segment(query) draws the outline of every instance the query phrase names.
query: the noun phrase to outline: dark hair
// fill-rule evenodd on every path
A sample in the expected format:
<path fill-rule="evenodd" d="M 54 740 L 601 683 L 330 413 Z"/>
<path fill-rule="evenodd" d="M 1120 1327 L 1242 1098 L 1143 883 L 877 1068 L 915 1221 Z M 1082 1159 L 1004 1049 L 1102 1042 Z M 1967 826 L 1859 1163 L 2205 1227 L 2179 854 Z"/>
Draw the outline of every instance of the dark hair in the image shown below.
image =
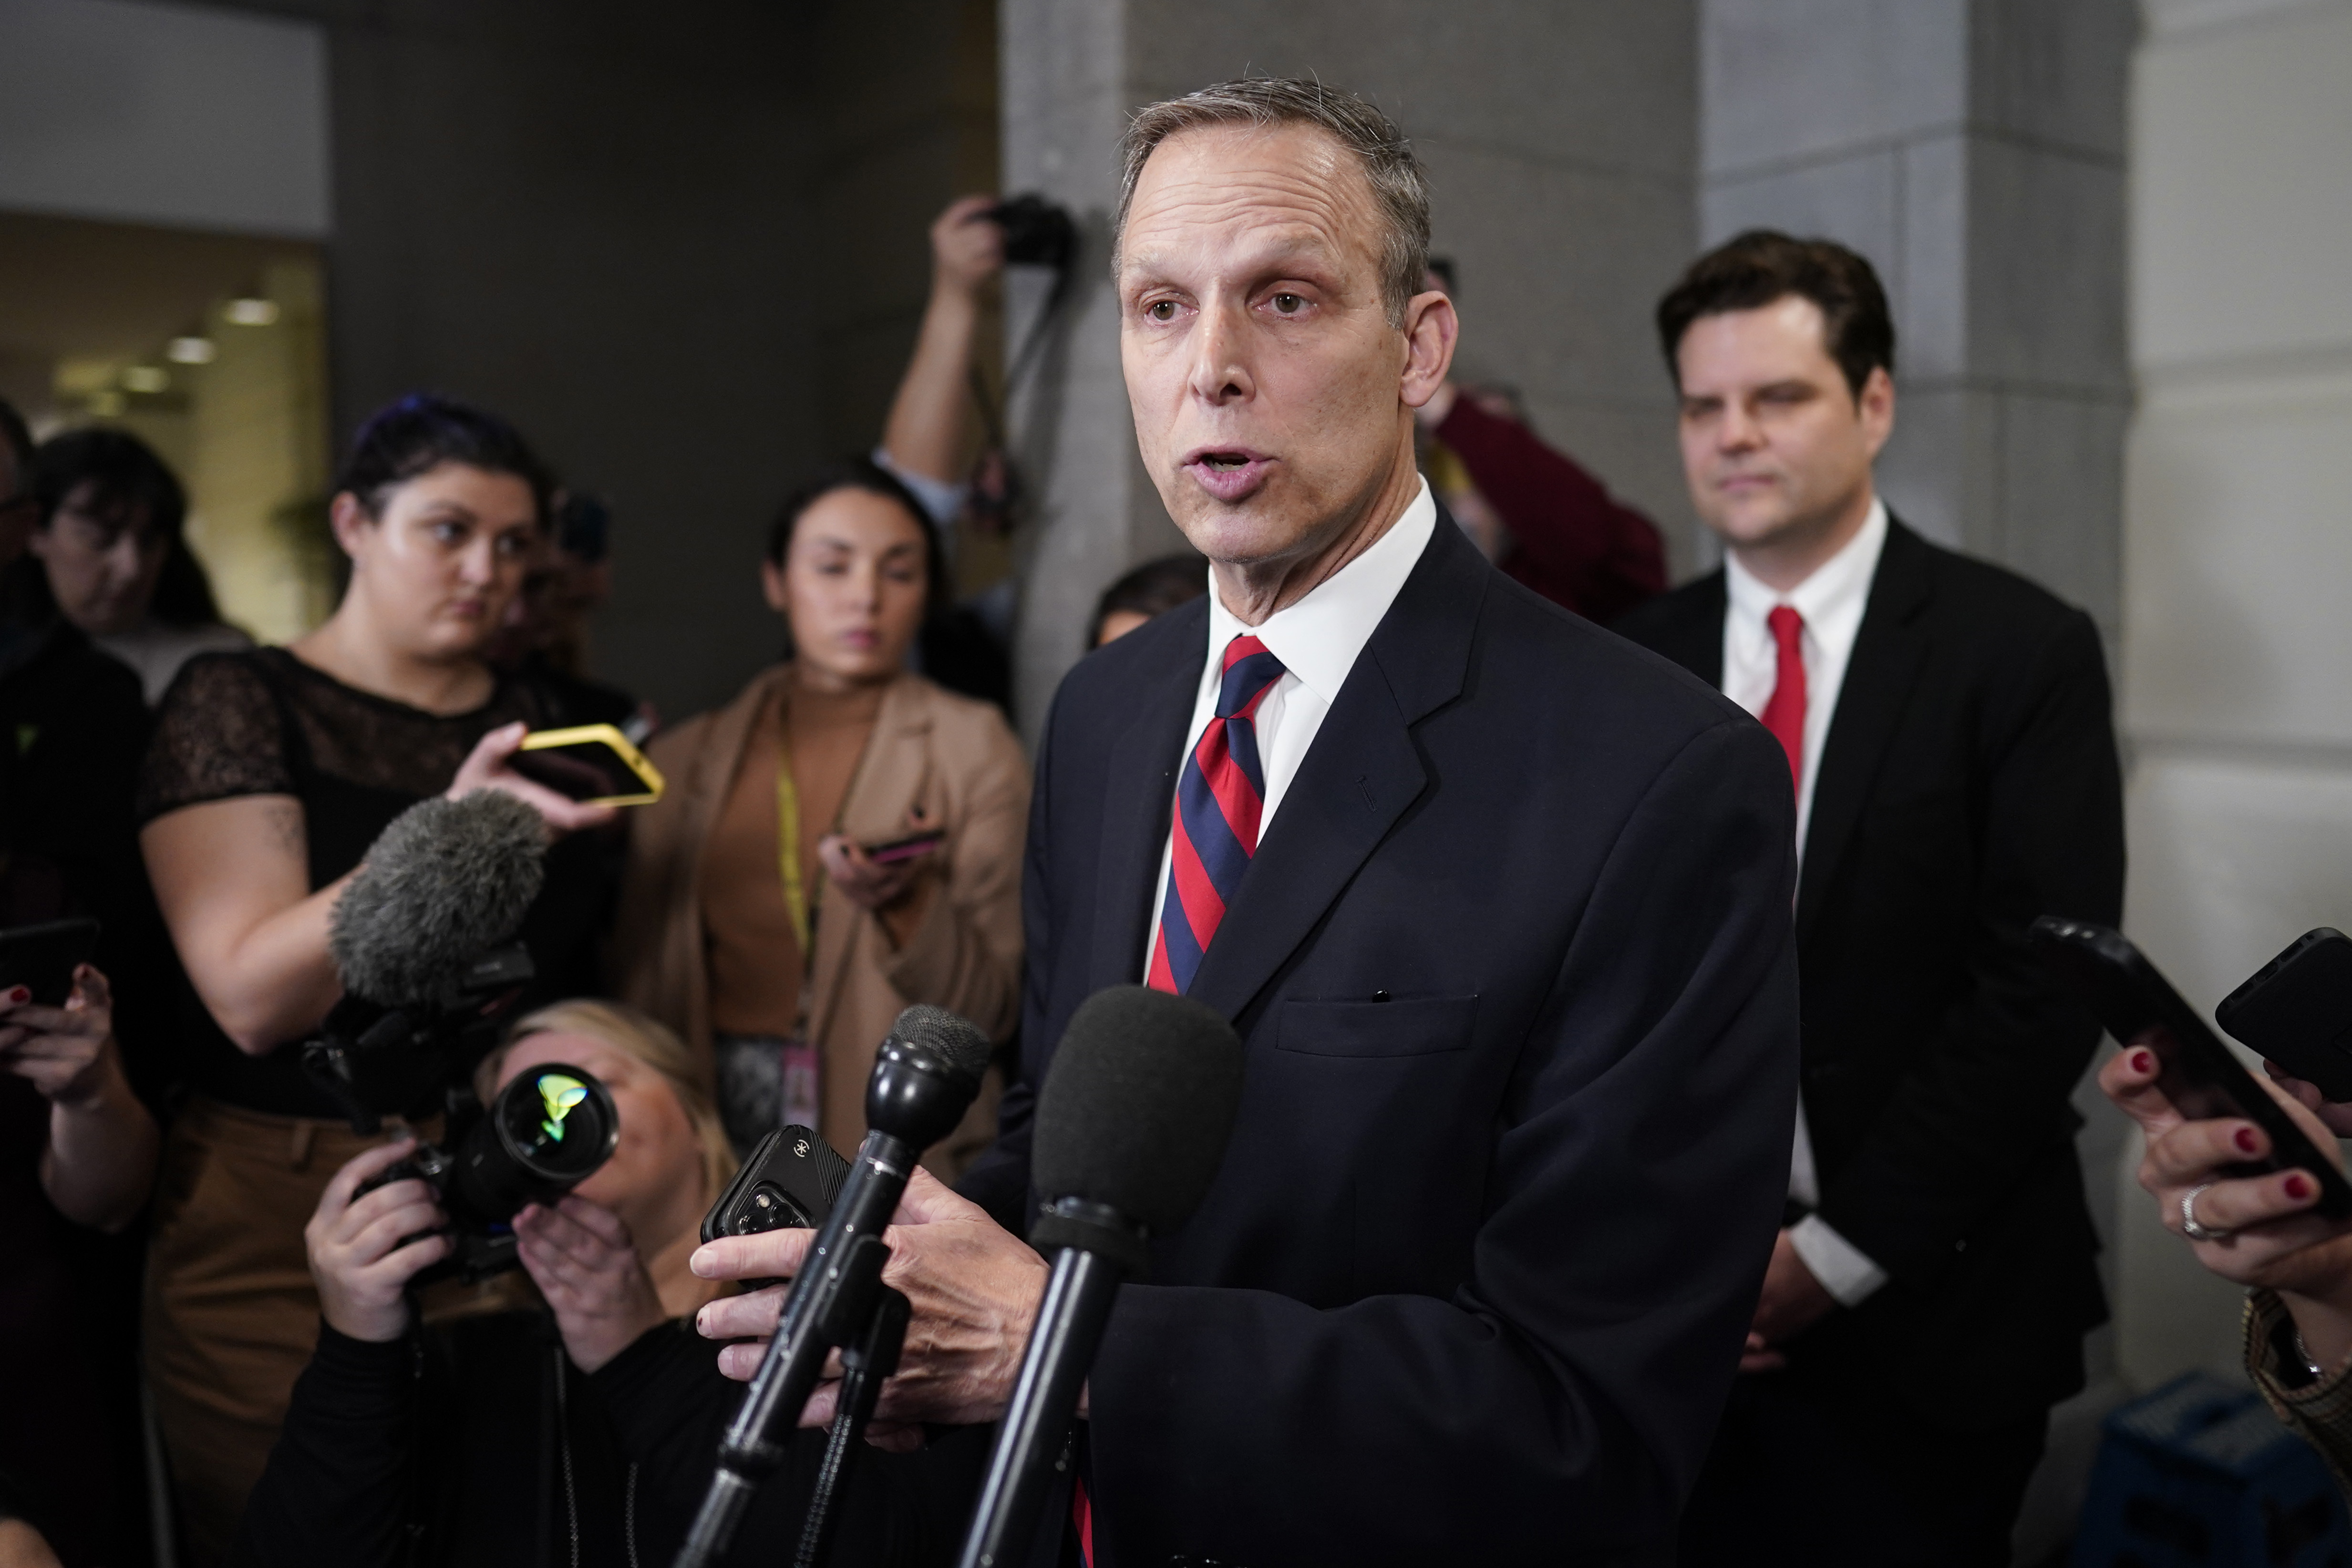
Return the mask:
<path fill-rule="evenodd" d="M 110 521 L 128 522 L 132 514 L 142 514 L 147 531 L 165 541 L 165 553 L 147 614 L 175 626 L 205 626 L 221 618 L 206 574 L 184 537 L 187 499 L 180 481 L 158 455 L 137 437 L 118 428 L 100 426 L 67 432 L 43 444 L 32 457 L 30 489 L 38 510 L 37 527 L 46 531 L 68 500 L 87 487 L 89 510 Z M 8 611 L 29 623 L 44 622 L 56 613 L 45 572 L 24 571 L 10 586 Z"/>
<path fill-rule="evenodd" d="M 581 491 L 568 491 L 555 509 L 556 543 L 562 552 L 591 565 L 604 562 L 609 553 L 611 521 L 610 508 L 597 496 Z"/>
<path fill-rule="evenodd" d="M 1180 553 L 1150 561 L 1129 571 L 1110 584 L 1100 596 L 1087 628 L 1085 647 L 1089 651 L 1098 644 L 1103 625 L 1114 613 L 1126 612 L 1154 617 L 1204 594 L 1206 590 L 1205 557 L 1193 553 Z"/>
<path fill-rule="evenodd" d="M 19 412 L 4 398 L 0 398 L 0 440 L 7 447 L 10 464 L 10 486 L 5 494 L 0 494 L 0 507 L 23 498 L 28 489 L 35 455 L 35 447 L 28 426 Z"/>
<path fill-rule="evenodd" d="M 444 464 L 452 463 L 523 479 L 532 493 L 536 519 L 543 529 L 549 521 L 553 484 L 551 473 L 511 424 L 487 411 L 434 394 L 415 392 L 377 410 L 360 427 L 334 482 L 333 493 L 352 493 L 372 518 L 379 515 L 391 490 Z"/>
<path fill-rule="evenodd" d="M 850 457 L 818 470 L 786 497 L 770 528 L 765 559 L 781 568 L 785 563 L 799 521 L 818 500 L 840 489 L 860 490 L 885 498 L 901 506 L 918 525 L 923 540 L 926 563 L 924 616 L 927 621 L 944 613 L 953 601 L 938 527 L 921 501 L 905 483 L 867 457 Z"/>
<path fill-rule="evenodd" d="M 1668 369 L 1679 386 L 1678 348 L 1689 327 L 1700 317 L 1761 308 L 1793 294 L 1814 302 L 1824 317 L 1825 348 L 1838 363 L 1857 400 L 1874 368 L 1895 372 L 1895 334 L 1885 291 L 1872 265 L 1860 254 L 1828 239 L 1800 240 L 1775 230 L 1755 229 L 1741 234 L 1696 259 L 1656 306 L 1656 323 Z"/>

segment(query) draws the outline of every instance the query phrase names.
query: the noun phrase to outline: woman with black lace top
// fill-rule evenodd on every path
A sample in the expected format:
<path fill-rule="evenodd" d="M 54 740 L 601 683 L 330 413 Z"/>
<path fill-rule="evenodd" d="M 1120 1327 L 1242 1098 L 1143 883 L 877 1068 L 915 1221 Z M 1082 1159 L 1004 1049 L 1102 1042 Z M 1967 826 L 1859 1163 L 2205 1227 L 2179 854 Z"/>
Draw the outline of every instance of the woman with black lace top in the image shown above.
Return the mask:
<path fill-rule="evenodd" d="M 193 1096 L 174 1121 L 163 1154 L 149 1272 L 143 1346 L 193 1563 L 220 1560 L 316 1337 L 319 1305 L 304 1260 L 302 1228 L 334 1171 L 367 1145 L 301 1073 L 297 1046 L 341 994 L 327 944 L 329 916 L 348 879 L 390 819 L 421 798 L 499 787 L 532 803 L 556 837 L 545 888 L 523 931 L 538 969 L 538 999 L 591 991 L 606 858 L 579 830 L 604 826 L 612 809 L 580 805 L 521 778 L 507 765 L 526 730 L 566 722 L 560 696 L 494 670 L 481 657 L 543 539 L 550 479 L 520 436 L 495 416 L 432 396 L 411 396 L 376 414 L 360 432 L 331 502 L 332 531 L 352 563 L 350 586 L 332 618 L 289 647 L 195 658 L 164 697 L 140 787 L 141 848 L 191 986 L 179 1066 Z"/>

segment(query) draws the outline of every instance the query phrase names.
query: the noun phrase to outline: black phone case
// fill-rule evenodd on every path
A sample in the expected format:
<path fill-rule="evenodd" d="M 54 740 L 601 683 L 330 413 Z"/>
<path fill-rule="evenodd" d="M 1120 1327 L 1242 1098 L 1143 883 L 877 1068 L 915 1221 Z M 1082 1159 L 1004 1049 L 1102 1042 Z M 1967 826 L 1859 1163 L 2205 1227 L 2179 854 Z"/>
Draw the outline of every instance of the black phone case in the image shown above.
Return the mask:
<path fill-rule="evenodd" d="M 2216 1009 L 2216 1021 L 2226 1033 L 2294 1075 L 2315 1084 L 2329 1101 L 2352 1101 L 2352 939 L 2332 928 L 2321 927 L 2305 933 L 2231 994 Z"/>
<path fill-rule="evenodd" d="M 2125 1045 L 2143 1045 L 2155 1051 L 2160 1065 L 2158 1086 L 2184 1117 L 2194 1120 L 2237 1116 L 2256 1123 L 2271 1139 L 2272 1154 L 2222 1168 L 2231 1176 L 2253 1176 L 2295 1167 L 2310 1173 L 2321 1186 L 2315 1211 L 2337 1219 L 2352 1214 L 2352 1186 L 2168 983 L 2124 936 L 2105 927 L 2053 917 L 2037 919 L 2028 933 L 2033 946 L 2085 1001 L 2110 1036 Z"/>
<path fill-rule="evenodd" d="M 797 1226 L 814 1228 L 824 1224 L 852 1167 L 818 1133 L 803 1126 L 788 1125 L 763 1137 L 703 1220 L 699 1238 L 706 1244 L 723 1237 L 749 1235 Z M 776 1280 L 745 1281 L 746 1289 L 757 1289 Z"/>
<path fill-rule="evenodd" d="M 93 957 L 101 928 L 95 919 L 71 919 L 0 931 L 0 994 L 21 984 L 30 988 L 32 1003 L 45 1006 L 62 1006 L 69 996 L 75 967 Z"/>

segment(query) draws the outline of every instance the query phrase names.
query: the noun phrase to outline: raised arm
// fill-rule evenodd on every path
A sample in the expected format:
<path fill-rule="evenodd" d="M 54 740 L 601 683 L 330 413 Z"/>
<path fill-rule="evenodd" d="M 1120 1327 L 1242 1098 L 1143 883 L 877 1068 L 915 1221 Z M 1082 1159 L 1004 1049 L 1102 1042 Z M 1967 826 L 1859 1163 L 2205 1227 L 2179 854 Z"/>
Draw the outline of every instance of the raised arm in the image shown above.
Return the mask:
<path fill-rule="evenodd" d="M 893 401 L 882 444 L 891 464 L 902 471 L 949 485 L 961 480 L 969 402 L 968 384 L 979 317 L 979 292 L 982 284 L 1003 268 L 1003 230 L 983 216 L 995 205 L 996 197 L 977 194 L 958 199 L 940 215 L 929 230 L 933 259 L 931 290 L 914 353 Z"/>

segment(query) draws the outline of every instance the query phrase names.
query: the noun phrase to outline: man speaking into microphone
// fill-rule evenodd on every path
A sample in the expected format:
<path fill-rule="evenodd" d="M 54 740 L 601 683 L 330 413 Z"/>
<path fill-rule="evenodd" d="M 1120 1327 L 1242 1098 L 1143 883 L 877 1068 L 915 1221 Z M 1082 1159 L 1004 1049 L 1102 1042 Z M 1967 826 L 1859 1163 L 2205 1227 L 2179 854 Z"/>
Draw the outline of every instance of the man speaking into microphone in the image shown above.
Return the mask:
<path fill-rule="evenodd" d="M 1039 756 L 1028 847 L 1024 1079 L 1005 1098 L 1002 1138 L 954 1195 L 919 1179 L 887 1238 L 915 1318 L 880 1415 L 903 1422 L 987 1423 L 1003 1414 L 1046 1274 L 1026 1245 L 1034 1096 L 1074 1009 L 1103 986 L 1139 981 L 1204 1002 L 1234 1023 L 1246 1052 L 1241 1106 L 1222 1169 L 1190 1223 L 1152 1243 L 1149 1279 L 1123 1288 L 1091 1373 L 1073 1470 L 1048 1512 L 1097 1563 L 1663 1563 L 1733 1374 L 1779 1222 L 1797 1080 L 1791 806 L 1778 744 L 1717 692 L 1505 579 L 1437 507 L 1413 464 L 1412 413 L 1446 378 L 1457 327 L 1449 300 L 1420 290 L 1430 231 L 1423 172 L 1393 124 L 1360 98 L 1311 82 L 1255 79 L 1145 108 L 1128 132 L 1115 259 L 1124 370 L 1143 459 L 1178 525 L 1210 561 L 1213 593 L 1091 655 L 1062 684 Z M 706 1247 L 698 1269 L 738 1279 L 789 1270 L 806 1237 L 775 1233 Z M 766 1331 L 773 1297 L 714 1302 L 703 1326 L 715 1338 Z M 757 1360 L 743 1345 L 722 1352 L 740 1375 Z"/>

